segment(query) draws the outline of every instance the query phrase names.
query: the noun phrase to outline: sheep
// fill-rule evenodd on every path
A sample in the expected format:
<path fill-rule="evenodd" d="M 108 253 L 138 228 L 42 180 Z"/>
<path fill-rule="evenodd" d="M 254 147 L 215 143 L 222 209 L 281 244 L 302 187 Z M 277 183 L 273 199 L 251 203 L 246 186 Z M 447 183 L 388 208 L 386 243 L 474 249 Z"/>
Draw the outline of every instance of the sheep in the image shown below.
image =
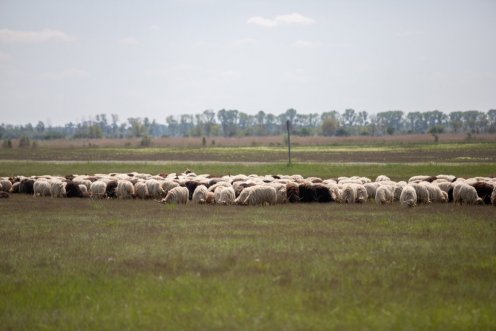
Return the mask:
<path fill-rule="evenodd" d="M 470 185 L 472 186 L 476 189 L 477 193 L 478 196 L 483 200 L 484 204 L 491 204 L 491 195 L 493 191 L 494 186 L 491 184 L 487 182 L 480 181 Z"/>
<path fill-rule="evenodd" d="M 436 176 L 438 180 L 439 179 L 443 179 L 449 182 L 454 182 L 456 180 L 456 176 L 452 175 L 445 175 L 441 174 Z"/>
<path fill-rule="evenodd" d="M 268 184 L 276 189 L 277 199 L 276 203 L 281 204 L 285 203 L 287 202 L 286 185 L 286 184 L 279 183 L 275 182 Z"/>
<path fill-rule="evenodd" d="M 293 182 L 290 182 L 286 184 L 286 193 L 288 202 L 293 203 L 298 202 L 300 201 L 299 190 L 299 185 Z"/>
<path fill-rule="evenodd" d="M 496 206 L 496 186 L 495 186 L 491 195 L 491 204 L 494 206 Z"/>
<path fill-rule="evenodd" d="M 165 204 L 169 203 L 186 204 L 188 201 L 189 196 L 189 192 L 187 188 L 186 187 L 178 186 L 179 187 L 175 187 L 168 191 L 167 196 L 160 201 Z"/>
<path fill-rule="evenodd" d="M 159 181 L 155 179 L 150 179 L 145 182 L 147 193 L 151 198 L 156 199 L 163 198 L 161 197 L 165 196 L 165 191 L 163 187 Z"/>
<path fill-rule="evenodd" d="M 92 182 L 92 184 L 90 186 L 90 196 L 93 198 L 104 198 L 106 194 L 106 191 L 107 185 L 104 181 L 99 180 Z"/>
<path fill-rule="evenodd" d="M 200 182 L 195 180 L 188 180 L 190 181 L 186 181 L 185 185 L 189 192 L 189 200 L 192 200 L 192 197 L 194 192 L 196 188 L 196 187 L 200 185 Z"/>
<path fill-rule="evenodd" d="M 204 185 L 198 185 L 193 193 L 192 200 L 193 203 L 197 203 L 201 204 L 206 203 L 208 190 L 206 186 Z"/>
<path fill-rule="evenodd" d="M 163 190 L 163 196 L 166 196 L 169 190 L 173 189 L 173 188 L 181 186 L 176 182 L 172 180 L 168 179 L 161 183 L 161 186 Z"/>
<path fill-rule="evenodd" d="M 429 197 L 432 203 L 443 203 L 448 202 L 448 194 L 440 189 L 439 186 L 433 184 L 429 182 L 422 182 L 421 185 L 425 186 L 429 192 Z"/>
<path fill-rule="evenodd" d="M 376 179 L 375 181 L 377 182 L 386 181 L 390 181 L 390 178 L 384 175 L 379 175 Z"/>
<path fill-rule="evenodd" d="M 22 193 L 32 195 L 34 194 L 34 188 L 33 188 L 35 180 L 34 179 L 26 178 L 25 178 L 20 181 L 19 192 L 20 193 Z"/>
<path fill-rule="evenodd" d="M 235 193 L 233 188 L 231 187 L 219 187 L 216 191 L 220 190 L 220 196 L 218 201 L 217 202 L 217 203 L 226 205 L 233 204 L 235 200 Z"/>
<path fill-rule="evenodd" d="M 417 205 L 417 196 L 415 188 L 411 185 L 407 185 L 405 186 L 404 186 L 400 195 L 400 203 L 402 206 L 409 207 L 413 207 Z"/>
<path fill-rule="evenodd" d="M 69 198 L 77 197 L 79 198 L 83 198 L 83 193 L 80 188 L 79 185 L 71 181 L 68 181 L 65 188 L 66 192 L 66 197 Z"/>
<path fill-rule="evenodd" d="M 20 193 L 20 184 L 22 183 L 18 182 L 14 182 L 12 185 L 12 186 L 9 192 L 12 193 Z"/>
<path fill-rule="evenodd" d="M 421 184 L 415 183 L 410 184 L 412 185 L 416 192 L 417 198 L 417 203 L 421 203 L 430 204 L 431 202 L 428 189 L 423 185 Z"/>
<path fill-rule="evenodd" d="M 372 182 L 368 183 L 365 183 L 364 186 L 367 192 L 367 195 L 369 199 L 375 199 L 375 196 L 377 188 L 381 185 L 380 184 L 379 182 Z"/>
<path fill-rule="evenodd" d="M 208 192 L 208 190 L 206 195 L 205 202 L 207 204 L 213 204 L 215 203 L 215 199 L 214 194 L 213 192 Z"/>
<path fill-rule="evenodd" d="M 300 201 L 306 203 L 314 202 L 315 201 L 315 197 L 316 195 L 314 186 L 310 183 L 306 182 L 305 183 L 301 183 L 299 186 L 299 191 Z"/>
<path fill-rule="evenodd" d="M 470 204 L 482 204 L 483 200 L 477 195 L 477 191 L 476 190 L 473 186 L 463 183 L 455 186 L 456 191 L 454 191 L 454 198 L 455 202 Z"/>
<path fill-rule="evenodd" d="M 105 195 L 110 199 L 115 198 L 117 198 L 117 194 L 116 190 L 117 190 L 118 183 L 116 180 L 112 180 L 108 182 L 106 186 L 106 191 Z"/>
<path fill-rule="evenodd" d="M 50 181 L 50 196 L 53 198 L 61 198 L 66 196 L 66 194 L 65 187 L 66 183 L 59 180 L 54 180 Z"/>
<path fill-rule="evenodd" d="M 9 193 L 2 191 L 0 191 L 0 198 L 3 199 L 9 198 Z"/>
<path fill-rule="evenodd" d="M 375 202 L 378 204 L 388 204 L 393 202 L 394 196 L 393 188 L 391 186 L 387 185 L 382 185 L 377 188 L 375 198 Z"/>
<path fill-rule="evenodd" d="M 130 181 L 126 180 L 119 180 L 117 183 L 116 195 L 118 199 L 128 199 L 135 198 L 135 193 L 133 184 Z"/>
<path fill-rule="evenodd" d="M 11 190 L 12 186 L 12 184 L 10 180 L 6 179 L 2 179 L 0 182 L 1 191 L 8 192 Z"/>
<path fill-rule="evenodd" d="M 140 181 L 139 181 L 134 184 L 134 188 L 136 197 L 141 199 L 145 199 L 149 198 L 148 186 L 147 186 L 146 182 Z"/>
<path fill-rule="evenodd" d="M 394 185 L 393 201 L 399 201 L 401 193 L 403 189 L 407 184 L 406 182 L 402 181 L 398 182 Z"/>
<path fill-rule="evenodd" d="M 237 204 L 248 205 L 266 205 L 264 204 L 274 205 L 277 200 L 277 194 L 275 188 L 269 186 L 257 185 L 251 187 L 245 188 L 241 193 L 237 200 Z M 245 198 L 240 201 L 241 197 Z M 246 190 L 247 194 L 243 194 Z"/>
<path fill-rule="evenodd" d="M 50 196 L 50 183 L 46 180 L 38 180 L 34 182 L 33 187 L 33 194 L 35 197 L 38 196 Z"/>
<path fill-rule="evenodd" d="M 340 194 L 341 196 L 341 202 L 346 203 L 354 203 L 356 200 L 356 188 L 351 184 L 346 184 Z"/>

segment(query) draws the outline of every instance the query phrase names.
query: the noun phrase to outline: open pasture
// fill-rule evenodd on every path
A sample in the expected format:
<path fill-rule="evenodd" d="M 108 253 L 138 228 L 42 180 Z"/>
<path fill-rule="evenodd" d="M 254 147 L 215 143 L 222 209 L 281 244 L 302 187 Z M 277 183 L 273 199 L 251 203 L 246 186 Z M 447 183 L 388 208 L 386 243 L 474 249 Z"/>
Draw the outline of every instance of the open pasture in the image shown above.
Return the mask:
<path fill-rule="evenodd" d="M 282 145 L 278 146 L 261 145 L 249 146 L 210 146 L 204 147 L 196 145 L 176 146 L 155 146 L 143 148 L 130 146 L 115 146 L 109 145 L 95 146 L 92 142 L 82 146 L 80 141 L 65 141 L 65 144 L 40 146 L 36 148 L 0 148 L 0 160 L 87 161 L 140 161 L 144 160 L 151 161 L 201 162 L 266 162 L 287 163 L 287 147 Z M 292 145 L 292 156 L 293 162 L 302 163 L 308 162 L 319 163 L 364 162 L 383 163 L 424 163 L 428 162 L 461 163 L 473 162 L 484 163 L 496 163 L 496 141 L 492 141 L 476 143 L 472 142 L 465 142 L 427 143 L 392 141 L 379 142 L 372 140 L 371 141 L 334 143 L 325 145 Z"/>
<path fill-rule="evenodd" d="M 13 195 L 10 199 L 0 201 L 0 262 L 0 317 L 2 328 L 20 330 L 45 329 L 247 329 L 346 329 L 367 327 L 371 329 L 492 329 L 496 323 L 496 243 L 496 220 L 492 206 L 456 206 L 439 203 L 407 210 L 394 203 L 386 208 L 372 203 L 361 205 L 319 204 L 258 207 L 175 205 L 166 206 L 150 201 L 138 201 L 35 198 L 23 195 Z"/>
<path fill-rule="evenodd" d="M 205 205 L 163 205 L 151 200 L 108 200 L 35 198 L 24 194 L 14 194 L 8 199 L 0 199 L 0 325 L 5 329 L 25 330 L 40 329 L 113 329 L 230 330 L 373 329 L 378 330 L 425 329 L 492 329 L 496 324 L 496 220 L 494 207 L 445 204 L 420 205 L 411 209 L 401 207 L 397 202 L 383 207 L 371 202 L 363 204 L 290 204 L 260 207 Z M 139 159 L 125 157 L 122 161 L 112 152 L 112 160 L 92 153 L 100 148 L 87 148 L 91 162 L 79 162 L 57 155 L 70 149 L 48 149 L 45 156 L 35 156 L 41 149 L 13 149 L 19 159 L 1 156 L 0 176 L 23 175 L 59 175 L 138 171 L 152 174 L 181 172 L 188 168 L 199 174 L 298 174 L 325 178 L 356 175 L 373 178 L 384 173 L 394 180 L 405 180 L 416 174 L 452 174 L 459 177 L 490 176 L 496 173 L 495 162 L 440 162 L 439 158 L 421 163 L 368 163 L 354 158 L 352 163 L 298 162 L 289 167 L 284 162 L 270 163 L 261 155 L 253 162 L 198 162 L 169 159 L 149 160 L 155 149 L 129 149 L 133 153 L 143 153 Z M 490 145 L 460 146 L 474 157 L 483 149 L 491 150 Z M 369 152 L 388 155 L 387 148 L 372 146 Z M 246 149 L 225 148 L 236 156 Z M 309 152 L 318 154 L 321 147 L 307 147 Z M 422 145 L 425 151 L 430 148 L 438 151 L 438 146 Z"/>

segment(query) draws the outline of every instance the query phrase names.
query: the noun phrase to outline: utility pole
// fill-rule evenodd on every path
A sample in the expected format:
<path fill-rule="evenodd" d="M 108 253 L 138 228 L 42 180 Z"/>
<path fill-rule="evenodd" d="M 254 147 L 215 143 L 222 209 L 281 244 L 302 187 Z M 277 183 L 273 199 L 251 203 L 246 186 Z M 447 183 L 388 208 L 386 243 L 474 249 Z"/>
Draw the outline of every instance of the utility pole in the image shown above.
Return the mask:
<path fill-rule="evenodd" d="M 288 165 L 291 166 L 291 148 L 290 133 L 290 129 L 291 125 L 290 120 L 287 120 L 286 125 L 287 123 L 288 140 Z"/>

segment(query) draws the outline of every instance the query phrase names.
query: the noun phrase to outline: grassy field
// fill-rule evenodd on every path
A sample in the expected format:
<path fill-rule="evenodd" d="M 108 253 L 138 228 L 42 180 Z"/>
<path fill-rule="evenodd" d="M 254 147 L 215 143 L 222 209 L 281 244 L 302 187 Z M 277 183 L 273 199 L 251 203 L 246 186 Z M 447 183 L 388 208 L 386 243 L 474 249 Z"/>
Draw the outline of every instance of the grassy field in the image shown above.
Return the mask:
<path fill-rule="evenodd" d="M 429 205 L 407 210 L 396 204 L 385 207 L 371 203 L 356 206 L 328 204 L 274 206 L 266 208 L 225 206 L 164 206 L 151 201 L 101 201 L 37 198 L 16 195 L 0 203 L 0 329 L 9 330 L 58 329 L 62 330 L 127 329 L 215 330 L 326 330 L 330 329 L 419 330 L 488 330 L 496 327 L 496 222 L 494 207 L 478 206 Z"/>
<path fill-rule="evenodd" d="M 85 147 L 68 145 L 64 147 L 51 147 L 0 149 L 0 160 L 39 160 L 91 161 L 95 160 L 116 161 L 170 161 L 193 162 L 201 161 L 222 162 L 272 162 L 283 163 L 287 162 L 287 146 L 218 146 L 201 147 L 197 146 L 153 147 L 142 148 L 134 147 Z M 479 162 L 496 163 L 496 142 L 470 143 L 407 143 L 390 141 L 385 143 L 340 143 L 325 145 L 292 146 L 292 157 L 294 162 L 302 163 L 307 162 L 333 163 L 338 162 L 370 162 L 393 163 L 444 162 L 454 162 L 458 163 L 473 162 Z"/>

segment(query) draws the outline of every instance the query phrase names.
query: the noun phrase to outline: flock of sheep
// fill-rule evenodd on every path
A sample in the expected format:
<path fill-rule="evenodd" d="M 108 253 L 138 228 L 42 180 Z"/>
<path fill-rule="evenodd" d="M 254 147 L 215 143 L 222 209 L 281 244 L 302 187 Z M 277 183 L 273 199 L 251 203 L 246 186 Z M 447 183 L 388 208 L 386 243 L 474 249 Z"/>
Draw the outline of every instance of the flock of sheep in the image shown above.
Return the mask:
<path fill-rule="evenodd" d="M 393 181 L 385 175 L 378 176 L 375 181 L 365 177 L 342 177 L 331 179 L 312 177 L 305 178 L 300 175 L 242 175 L 215 177 L 208 175 L 198 175 L 188 170 L 180 174 L 166 174 L 154 175 L 134 172 L 87 175 L 71 175 L 63 177 L 46 175 L 42 176 L 0 178 L 0 197 L 8 197 L 10 193 L 23 193 L 38 196 L 91 198 L 98 199 L 106 198 L 129 199 L 153 199 L 160 202 L 184 204 L 188 203 L 207 204 L 270 205 L 286 203 L 334 202 L 345 203 L 364 203 L 372 199 L 378 204 L 388 204 L 398 200 L 401 205 L 411 207 L 421 204 L 454 202 L 462 204 L 491 204 L 496 206 L 496 178 L 484 177 L 460 178 L 450 175 L 426 176 L 415 176 L 406 181 Z"/>

